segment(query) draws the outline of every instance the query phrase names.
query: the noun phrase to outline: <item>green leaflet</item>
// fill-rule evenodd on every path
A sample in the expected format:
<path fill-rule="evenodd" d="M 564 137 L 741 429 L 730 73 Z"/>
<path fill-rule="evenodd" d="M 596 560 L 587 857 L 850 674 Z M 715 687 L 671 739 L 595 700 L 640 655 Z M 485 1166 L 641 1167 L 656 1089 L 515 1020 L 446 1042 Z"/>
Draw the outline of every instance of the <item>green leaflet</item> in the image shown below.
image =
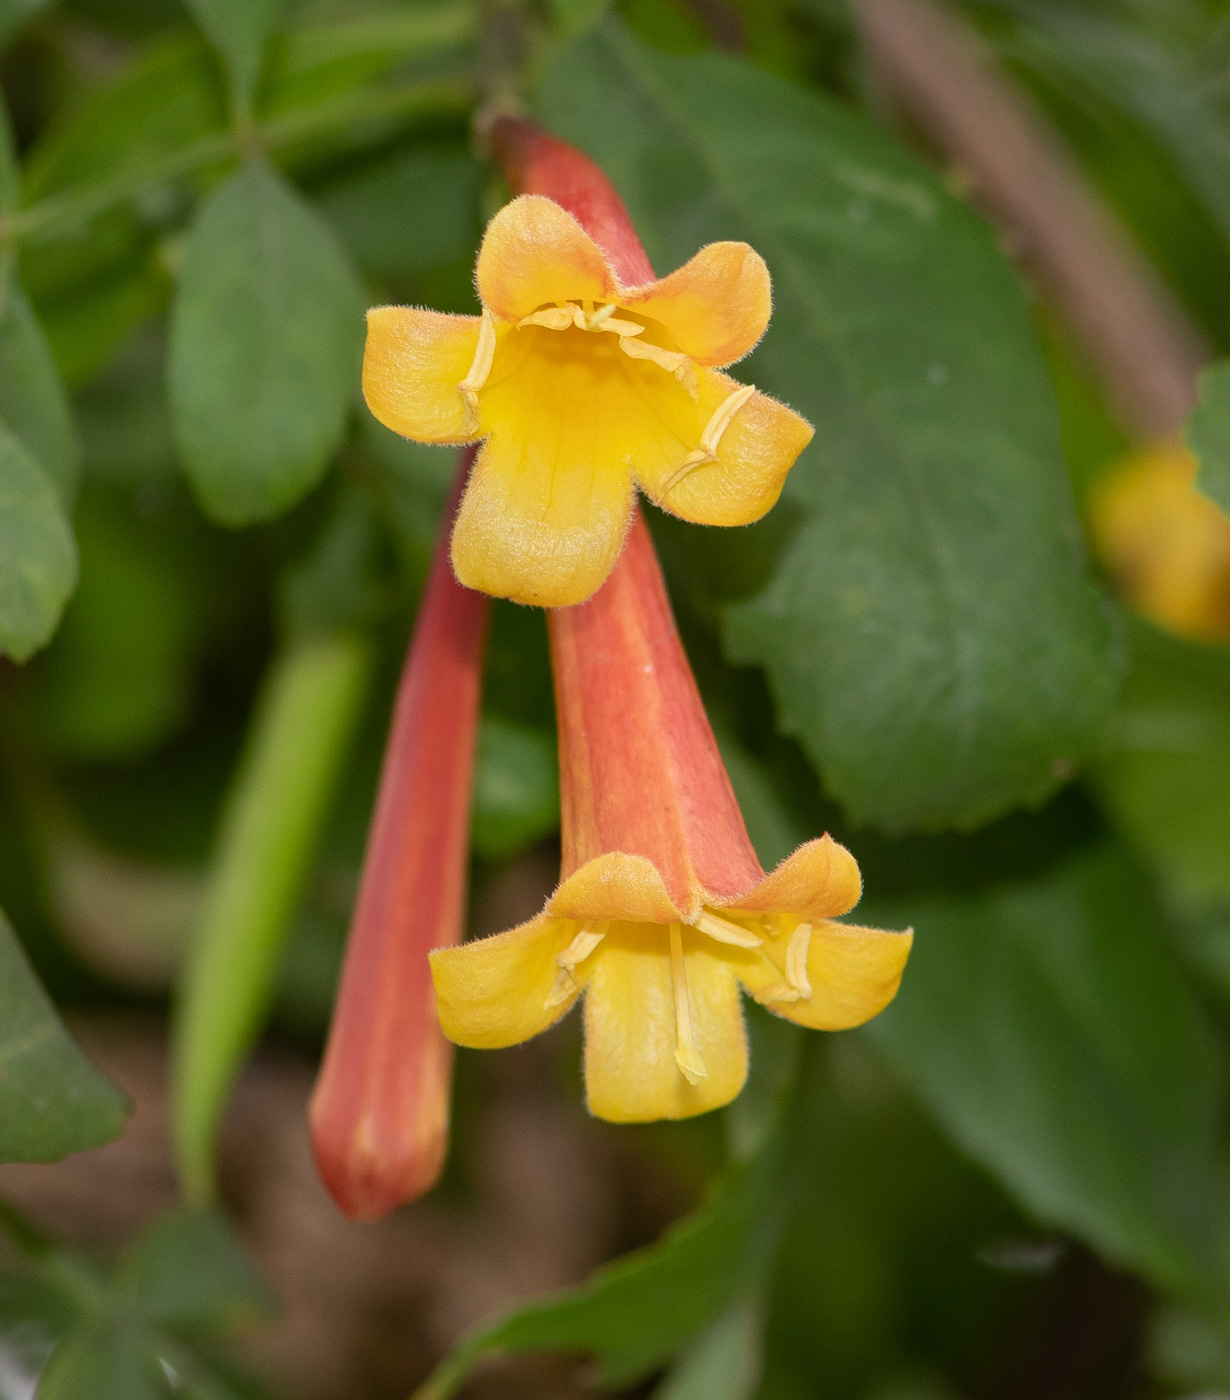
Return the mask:
<path fill-rule="evenodd" d="M 0 1161 L 55 1162 L 68 1154 L 94 1147 L 119 1135 L 127 1114 L 126 1099 L 91 1064 L 68 1034 L 34 974 L 4 915 L 0 912 Z"/>
<path fill-rule="evenodd" d="M 1224 510 L 1230 510 L 1230 362 L 1221 362 L 1201 374 L 1199 402 L 1185 425 L 1184 435 L 1188 446 L 1199 462 L 1198 487 Z"/>
<path fill-rule="evenodd" d="M 336 240 L 302 197 L 268 166 L 251 162 L 215 190 L 198 213 L 188 242 L 171 328 L 169 383 L 176 435 L 187 472 L 204 511 L 223 524 L 244 525 L 279 514 L 319 481 L 341 440 L 348 410 L 357 392 L 363 333 L 363 297 L 356 276 Z"/>
<path fill-rule="evenodd" d="M 1161 928 L 1148 888 L 1127 859 L 1115 848 L 1098 846 L 1029 884 L 1004 886 L 976 896 L 936 895 L 897 904 L 868 901 L 859 918 L 891 927 L 914 923 L 915 945 L 896 1001 L 864 1031 L 958 1145 L 991 1171 L 1036 1215 L 1089 1241 L 1107 1257 L 1140 1271 L 1161 1286 L 1225 1304 L 1227 1280 L 1220 1138 L 1224 1101 L 1224 1064 Z"/>
<path fill-rule="evenodd" d="M 1139 621 L 1132 624 L 1132 663 L 1125 687 L 1114 750 L 1096 772 L 1097 789 L 1123 832 L 1180 892 L 1197 900 L 1230 896 L 1230 852 L 1225 835 L 1230 828 L 1230 657 L 1223 648 L 1179 640 Z"/>
<path fill-rule="evenodd" d="M 354 634 L 306 638 L 287 646 L 272 664 L 252 722 L 247 750 L 234 780 L 210 872 L 201 924 L 184 971 L 175 1027 L 174 1137 L 186 1196 L 200 1202 L 213 1192 L 213 1140 L 233 1079 L 260 1029 L 273 989 L 278 960 L 309 874 L 318 839 L 366 691 L 370 662 L 370 646 Z"/>
<path fill-rule="evenodd" d="M 766 665 L 784 728 L 800 737 L 834 794 L 858 821 L 893 828 L 974 825 L 1017 804 L 1038 801 L 1100 745 L 1117 684 L 1117 654 L 1104 604 L 1088 575 L 1061 457 L 1054 407 L 1020 287 L 984 225 L 917 164 L 832 103 L 723 56 L 669 57 L 648 51 L 610 19 L 565 51 L 546 75 L 537 102 L 550 126 L 600 160 L 626 200 L 657 267 L 667 272 L 715 237 L 746 238 L 765 256 L 776 281 L 774 325 L 740 376 L 785 399 L 815 422 L 818 435 L 791 475 L 786 496 L 803 514 L 767 588 L 728 614 L 727 640 L 735 658 Z"/>
<path fill-rule="evenodd" d="M 186 0 L 187 6 L 206 35 L 223 56 L 230 80 L 234 104 L 238 112 L 250 113 L 256 88 L 261 75 L 269 40 L 281 17 L 282 0 Z"/>
<path fill-rule="evenodd" d="M 413 1400 L 448 1400 L 481 1357 L 488 1352 L 524 1352 L 550 1349 L 594 1354 L 598 1359 L 600 1384 L 625 1386 L 667 1360 L 756 1280 L 774 1250 L 785 1203 L 784 1180 L 790 1158 L 792 1084 L 778 1101 L 776 1121 L 753 1158 L 730 1172 L 708 1203 L 671 1229 L 659 1242 L 605 1266 L 584 1284 L 530 1304 L 468 1334 L 420 1388 Z"/>
<path fill-rule="evenodd" d="M 50 638 L 77 579 L 77 556 L 73 537 L 60 500 L 40 467 L 19 442 L 0 423 L 0 652 L 22 662 Z"/>
<path fill-rule="evenodd" d="M 66 509 L 71 509 L 80 474 L 80 449 L 65 388 L 47 342 L 27 298 L 15 276 L 10 274 L 4 287 L 0 326 L 0 420 L 44 471 L 58 493 Z"/>

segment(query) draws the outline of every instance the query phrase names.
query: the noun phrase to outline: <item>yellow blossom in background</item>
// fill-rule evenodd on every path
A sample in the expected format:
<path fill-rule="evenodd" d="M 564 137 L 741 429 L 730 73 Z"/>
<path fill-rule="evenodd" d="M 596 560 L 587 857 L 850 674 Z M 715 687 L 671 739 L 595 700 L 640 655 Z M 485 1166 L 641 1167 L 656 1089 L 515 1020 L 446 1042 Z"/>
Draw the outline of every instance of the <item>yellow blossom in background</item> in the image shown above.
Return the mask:
<path fill-rule="evenodd" d="M 1176 634 L 1196 640 L 1219 641 L 1230 639 L 1230 518 L 1195 487 L 1197 462 L 1181 443 L 1161 444 L 1134 455 L 1095 484 L 1091 499 L 1091 522 L 1095 546 L 1105 566 L 1117 581 L 1126 600 L 1145 617 Z"/>
<path fill-rule="evenodd" d="M 771 310 L 770 278 L 762 258 L 743 242 L 711 243 L 669 277 L 630 287 L 622 285 L 607 256 L 572 214 L 542 195 L 522 195 L 495 214 L 479 252 L 476 279 L 484 310 L 479 318 L 384 306 L 370 310 L 363 379 L 365 398 L 376 419 L 405 437 L 434 444 L 485 440 L 462 503 L 452 538 L 452 562 L 462 584 L 524 603 L 555 607 L 584 602 L 609 575 L 624 541 L 638 485 L 657 505 L 692 522 L 730 526 L 751 523 L 773 507 L 791 465 L 812 437 L 812 428 L 793 411 L 718 371 L 750 352 L 766 330 Z"/>

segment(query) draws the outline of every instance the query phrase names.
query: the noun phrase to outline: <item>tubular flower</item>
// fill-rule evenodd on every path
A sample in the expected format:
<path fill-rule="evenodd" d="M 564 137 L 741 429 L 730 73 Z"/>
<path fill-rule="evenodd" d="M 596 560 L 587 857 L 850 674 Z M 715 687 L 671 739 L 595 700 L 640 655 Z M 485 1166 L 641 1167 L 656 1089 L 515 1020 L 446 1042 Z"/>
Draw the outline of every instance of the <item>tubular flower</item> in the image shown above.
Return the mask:
<path fill-rule="evenodd" d="M 472 767 L 489 599 L 457 584 L 448 561 L 446 525 L 439 541 L 398 692 L 346 955 L 323 1065 L 310 1107 L 311 1140 L 320 1174 L 340 1208 L 352 1218 L 375 1219 L 436 1184 L 447 1148 L 453 1054 L 437 1022 L 427 958 L 429 948 L 458 942 L 462 929 Z M 473 454 L 463 454 L 449 520 Z"/>
<path fill-rule="evenodd" d="M 363 383 L 366 400 L 376 418 L 403 436 L 434 444 L 485 440 L 456 520 L 451 553 L 457 576 L 465 585 L 524 603 L 555 607 L 578 603 L 592 595 L 612 569 L 628 528 L 637 485 L 661 507 L 690 521 L 736 526 L 757 520 L 776 502 L 787 473 L 814 431 L 798 414 L 719 371 L 748 354 L 764 333 L 771 313 L 770 275 L 762 259 L 744 242 L 711 243 L 667 278 L 656 280 L 620 200 L 596 165 L 525 123 L 501 122 L 495 133 L 515 181 L 528 191 L 500 210 L 490 222 L 477 258 L 476 283 L 483 307 L 481 317 L 446 315 L 418 308 L 378 307 L 369 312 Z"/>
<path fill-rule="evenodd" d="M 828 836 L 806 843 L 767 876 L 756 859 L 677 633 L 648 531 L 638 515 L 614 573 L 590 602 L 549 614 L 560 735 L 563 856 L 561 882 L 541 915 L 503 934 L 431 953 L 441 1027 L 462 1045 L 490 1049 L 518 1043 L 545 1030 L 585 996 L 585 1078 L 590 1112 L 614 1122 L 686 1117 L 728 1103 L 742 1088 L 748 1066 L 739 987 L 777 1013 L 810 1028 L 835 1030 L 859 1025 L 880 1011 L 896 993 L 912 936 L 835 922 L 860 898 L 861 880 L 853 856 Z"/>
<path fill-rule="evenodd" d="M 1176 443 L 1159 445 L 1133 456 L 1096 486 L 1090 506 L 1095 545 L 1110 572 L 1116 577 L 1127 600 L 1145 616 L 1178 635 L 1200 640 L 1223 641 L 1230 639 L 1230 520 L 1213 501 L 1195 489 L 1197 462 L 1182 445 Z"/>

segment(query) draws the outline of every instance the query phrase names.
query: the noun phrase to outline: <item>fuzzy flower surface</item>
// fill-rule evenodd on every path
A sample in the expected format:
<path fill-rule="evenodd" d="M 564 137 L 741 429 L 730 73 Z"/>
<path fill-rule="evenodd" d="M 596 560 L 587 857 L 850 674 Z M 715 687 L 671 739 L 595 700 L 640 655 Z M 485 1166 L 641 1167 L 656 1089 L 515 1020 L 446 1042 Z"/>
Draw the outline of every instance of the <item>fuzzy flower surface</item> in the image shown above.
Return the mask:
<path fill-rule="evenodd" d="M 840 922 L 862 893 L 858 867 L 850 852 L 827 836 L 805 843 L 767 876 L 757 861 L 678 636 L 648 531 L 638 515 L 612 577 L 589 603 L 551 613 L 549 620 L 560 732 L 563 861 L 561 882 L 541 915 L 507 932 L 430 954 L 440 1025 L 455 1043 L 483 1049 L 517 1044 L 545 1030 L 584 999 L 586 1098 L 596 1117 L 626 1122 L 691 1116 L 727 1103 L 741 1091 L 748 1068 L 740 993 L 747 992 L 775 1013 L 812 1029 L 837 1030 L 859 1025 L 882 1010 L 897 991 L 913 935 Z"/>
<path fill-rule="evenodd" d="M 406 438 L 428 443 L 483 442 L 452 536 L 452 564 L 463 585 L 524 603 L 554 608 L 581 603 L 602 586 L 620 553 L 639 488 L 659 506 L 689 521 L 722 526 L 745 525 L 763 516 L 778 499 L 788 471 L 814 432 L 794 411 L 720 371 L 749 353 L 765 332 L 771 313 L 771 281 L 763 258 L 741 241 L 709 244 L 670 276 L 655 280 L 645 256 L 613 260 L 570 211 L 541 193 L 512 199 L 489 223 L 477 260 L 476 282 L 483 310 L 478 318 L 392 305 L 370 310 L 363 375 L 364 396 L 375 418 Z"/>

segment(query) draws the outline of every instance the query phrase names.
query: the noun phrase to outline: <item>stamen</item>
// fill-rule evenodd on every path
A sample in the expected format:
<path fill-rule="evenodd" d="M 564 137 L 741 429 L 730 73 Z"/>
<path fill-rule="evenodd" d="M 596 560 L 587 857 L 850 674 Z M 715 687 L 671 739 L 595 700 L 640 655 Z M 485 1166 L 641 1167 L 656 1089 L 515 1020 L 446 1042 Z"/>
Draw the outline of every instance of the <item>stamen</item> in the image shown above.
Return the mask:
<path fill-rule="evenodd" d="M 785 969 L 787 981 L 799 994 L 801 998 L 808 999 L 812 996 L 812 990 L 807 971 L 807 962 L 813 926 L 809 923 L 800 923 L 792 935 L 787 948 Z"/>
<path fill-rule="evenodd" d="M 583 315 L 579 307 L 565 306 L 544 309 L 521 318 L 518 323 L 518 327 L 539 326 L 554 330 L 563 330 L 575 324 L 581 324 L 577 319 Z"/>
<path fill-rule="evenodd" d="M 717 448 L 724 433 L 736 414 L 756 392 L 754 386 L 747 385 L 736 390 L 724 400 L 713 413 L 701 435 L 700 448 L 688 454 L 663 485 L 661 492 L 663 496 L 697 467 L 717 460 Z"/>
<path fill-rule="evenodd" d="M 697 1085 L 707 1074 L 707 1070 L 693 1040 L 690 1000 L 688 993 L 682 943 L 681 925 L 676 922 L 669 925 L 673 986 L 677 1027 L 677 1043 L 675 1055 L 678 1066 L 690 1084 Z"/>
<path fill-rule="evenodd" d="M 578 989 L 574 969 L 589 956 L 605 937 L 606 925 L 586 923 L 563 952 L 557 955 L 556 960 L 558 970 L 555 981 L 544 1003 L 544 1009 L 550 1010 L 571 998 Z"/>
<path fill-rule="evenodd" d="M 702 911 L 692 926 L 720 943 L 738 947 L 754 949 L 760 947 L 762 940 L 754 934 L 729 920 L 720 917 L 707 911 Z"/>
<path fill-rule="evenodd" d="M 473 360 L 467 375 L 457 386 L 464 400 L 463 432 L 468 435 L 476 434 L 479 429 L 479 416 L 478 393 L 486 383 L 492 367 L 496 343 L 496 335 L 493 321 L 488 310 L 484 307 L 482 313 L 477 344 Z"/>
<path fill-rule="evenodd" d="M 618 308 L 616 303 L 609 303 L 599 307 L 597 311 L 590 312 L 587 304 L 586 309 L 588 326 L 589 330 L 596 330 L 613 315 Z"/>
<path fill-rule="evenodd" d="M 694 366 L 690 358 L 682 352 L 673 352 L 646 342 L 622 337 L 619 347 L 632 358 L 649 360 L 673 375 L 682 385 L 694 401 L 698 398 L 698 388 Z"/>

